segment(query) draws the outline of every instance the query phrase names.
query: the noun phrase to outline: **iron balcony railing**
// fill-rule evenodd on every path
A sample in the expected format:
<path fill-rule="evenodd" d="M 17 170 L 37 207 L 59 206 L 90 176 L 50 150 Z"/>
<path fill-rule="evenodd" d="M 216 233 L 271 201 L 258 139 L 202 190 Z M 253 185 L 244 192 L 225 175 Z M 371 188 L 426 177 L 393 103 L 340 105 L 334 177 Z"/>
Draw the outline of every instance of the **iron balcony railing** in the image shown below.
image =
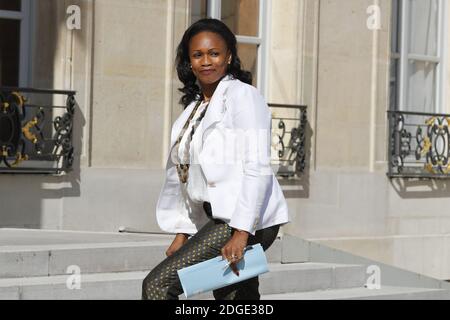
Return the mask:
<path fill-rule="evenodd" d="M 301 105 L 269 104 L 272 112 L 272 153 L 271 164 L 277 176 L 289 178 L 290 177 L 299 177 L 304 173 L 306 165 L 306 146 L 307 112 L 307 106 Z"/>
<path fill-rule="evenodd" d="M 0 87 L 0 173 L 37 173 L 60 174 L 71 170 L 74 157 L 74 150 L 72 141 L 73 119 L 76 102 L 75 97 L 75 91 L 46 90 L 40 89 Z"/>
<path fill-rule="evenodd" d="M 388 111 L 389 123 L 389 167 L 388 176 L 393 178 L 397 177 L 414 178 L 450 178 L 450 165 L 449 161 L 450 151 L 450 135 L 449 131 L 450 121 L 450 114 L 436 114 L 415 112 L 395 111 Z"/>

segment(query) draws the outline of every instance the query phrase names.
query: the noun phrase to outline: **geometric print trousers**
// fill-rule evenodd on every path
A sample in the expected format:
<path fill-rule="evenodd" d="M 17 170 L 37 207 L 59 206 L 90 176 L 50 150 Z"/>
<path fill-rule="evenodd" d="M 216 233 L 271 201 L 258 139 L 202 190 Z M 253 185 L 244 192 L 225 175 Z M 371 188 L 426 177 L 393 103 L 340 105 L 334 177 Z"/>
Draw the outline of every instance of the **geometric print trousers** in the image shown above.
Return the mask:
<path fill-rule="evenodd" d="M 184 292 L 178 277 L 177 270 L 208 260 L 221 255 L 221 250 L 225 244 L 229 241 L 233 234 L 234 230 L 229 225 L 222 221 L 217 219 L 211 219 L 212 214 L 210 204 L 205 201 L 204 206 L 206 214 L 211 220 L 194 235 L 188 239 L 186 243 L 178 250 L 155 267 L 144 279 L 142 285 L 142 300 L 178 300 L 178 296 Z M 260 300 L 258 276 L 247 280 L 212 291 L 216 300 Z M 265 251 L 270 247 L 276 238 L 279 230 L 279 224 L 268 228 L 256 231 L 255 236 L 250 235 L 248 245 L 260 243 Z"/>

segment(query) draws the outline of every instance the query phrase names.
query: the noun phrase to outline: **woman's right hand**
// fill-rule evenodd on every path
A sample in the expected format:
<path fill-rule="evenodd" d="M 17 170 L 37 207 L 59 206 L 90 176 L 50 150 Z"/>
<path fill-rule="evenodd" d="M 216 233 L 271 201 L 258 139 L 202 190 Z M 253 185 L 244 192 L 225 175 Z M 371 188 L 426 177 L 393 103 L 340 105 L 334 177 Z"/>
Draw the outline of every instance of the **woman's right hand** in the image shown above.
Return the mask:
<path fill-rule="evenodd" d="M 178 233 L 172 243 L 166 251 L 166 255 L 169 256 L 170 256 L 180 249 L 188 239 L 188 235 L 186 234 Z"/>

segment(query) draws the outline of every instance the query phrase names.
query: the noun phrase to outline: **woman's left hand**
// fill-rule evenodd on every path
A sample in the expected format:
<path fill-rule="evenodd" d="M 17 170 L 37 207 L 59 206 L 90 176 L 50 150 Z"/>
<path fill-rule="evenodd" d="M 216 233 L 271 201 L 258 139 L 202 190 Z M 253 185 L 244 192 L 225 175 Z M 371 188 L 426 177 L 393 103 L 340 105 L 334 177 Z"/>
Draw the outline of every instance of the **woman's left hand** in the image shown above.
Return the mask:
<path fill-rule="evenodd" d="M 223 259 L 228 260 L 230 264 L 230 267 L 237 276 L 239 276 L 239 272 L 236 265 L 243 258 L 244 250 L 247 245 L 249 234 L 248 232 L 240 230 L 235 230 L 232 237 L 221 250 L 222 255 Z"/>

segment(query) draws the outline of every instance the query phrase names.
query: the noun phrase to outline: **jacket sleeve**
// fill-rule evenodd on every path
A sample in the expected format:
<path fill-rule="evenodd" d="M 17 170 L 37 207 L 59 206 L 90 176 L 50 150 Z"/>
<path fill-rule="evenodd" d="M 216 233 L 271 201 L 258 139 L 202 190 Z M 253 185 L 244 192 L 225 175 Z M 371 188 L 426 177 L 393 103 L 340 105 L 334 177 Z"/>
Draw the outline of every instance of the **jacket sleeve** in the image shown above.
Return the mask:
<path fill-rule="evenodd" d="M 229 95 L 229 102 L 231 105 L 233 126 L 240 146 L 239 150 L 243 169 L 243 177 L 237 202 L 230 221 L 229 225 L 234 228 L 246 231 L 254 235 L 258 224 L 262 208 L 267 194 L 271 189 L 273 173 L 270 164 L 271 118 L 271 113 L 267 105 L 257 89 L 249 85 L 245 85 L 236 89 L 233 95 Z"/>

